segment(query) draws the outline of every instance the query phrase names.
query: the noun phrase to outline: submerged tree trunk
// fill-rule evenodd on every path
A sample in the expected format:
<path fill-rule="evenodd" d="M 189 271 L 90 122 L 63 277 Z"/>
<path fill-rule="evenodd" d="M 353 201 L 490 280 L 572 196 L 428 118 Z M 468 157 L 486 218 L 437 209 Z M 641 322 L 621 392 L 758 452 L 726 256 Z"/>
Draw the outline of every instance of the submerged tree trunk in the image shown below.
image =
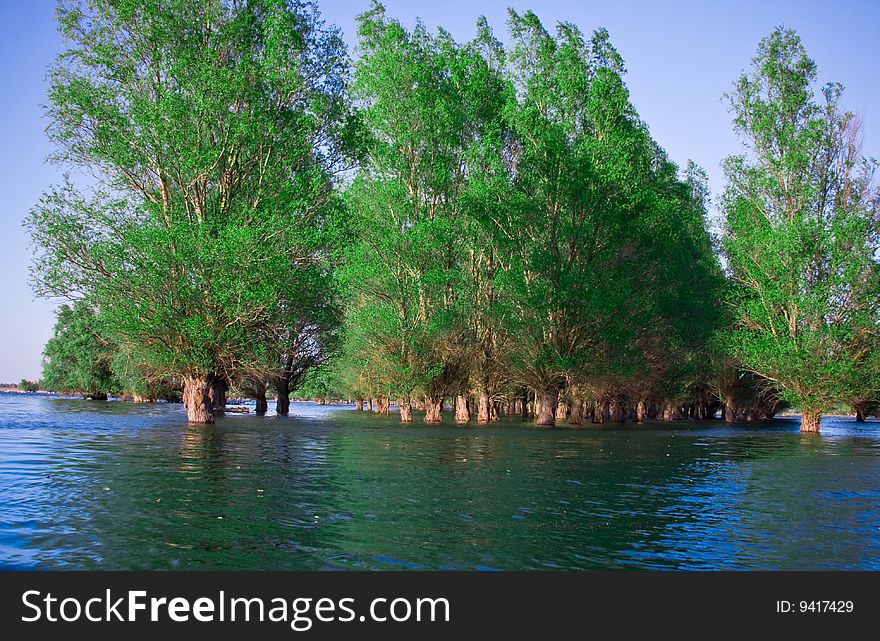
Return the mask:
<path fill-rule="evenodd" d="M 424 419 L 425 423 L 442 423 L 442 399 L 425 398 L 425 410 L 426 414 Z"/>
<path fill-rule="evenodd" d="M 803 433 L 818 433 L 820 430 L 821 414 L 813 411 L 804 411 L 802 414 L 800 431 Z"/>
<path fill-rule="evenodd" d="M 398 403 L 399 407 L 400 419 L 401 423 L 412 423 L 412 407 L 409 396 L 404 396 Z M 363 403 L 361 400 L 361 404 Z"/>
<path fill-rule="evenodd" d="M 538 408 L 536 416 L 536 424 L 539 426 L 554 427 L 558 402 L 559 390 L 554 388 L 553 388 L 536 393 L 536 400 L 538 404 Z"/>
<path fill-rule="evenodd" d="M 528 420 L 529 416 L 529 411 L 528 407 L 529 399 L 529 390 L 525 389 L 522 396 L 520 400 L 521 406 L 520 405 L 521 417 L 522 420 Z"/>
<path fill-rule="evenodd" d="M 596 424 L 601 424 L 605 422 L 605 418 L 608 410 L 608 405 L 607 401 L 601 401 L 597 400 L 594 404 L 594 409 L 593 413 L 592 422 Z"/>
<path fill-rule="evenodd" d="M 568 415 L 568 404 L 566 401 L 562 401 L 557 404 L 555 415 L 555 421 L 558 423 L 563 422 L 567 419 Z"/>
<path fill-rule="evenodd" d="M 209 398 L 211 403 L 211 407 L 214 412 L 224 412 L 226 405 L 226 395 L 229 385 L 229 381 L 225 376 L 213 374 L 209 376 Z"/>
<path fill-rule="evenodd" d="M 255 400 L 256 404 L 255 411 L 258 413 L 265 413 L 268 409 L 268 402 L 266 396 L 266 391 L 264 387 L 262 390 L 257 392 Z"/>
<path fill-rule="evenodd" d="M 682 415 L 679 407 L 672 403 L 667 403 L 664 408 L 662 418 L 663 421 L 676 421 L 682 419 Z"/>
<path fill-rule="evenodd" d="M 571 412 L 568 418 L 568 423 L 574 425 L 581 425 L 583 418 L 583 401 L 575 399 L 572 403 Z"/>
<path fill-rule="evenodd" d="M 356 399 L 355 402 L 355 409 L 359 411 L 363 411 L 364 409 L 364 400 L 362 399 Z"/>
<path fill-rule="evenodd" d="M 369 412 L 373 412 L 374 410 L 374 406 L 373 399 L 372 397 L 368 399 L 368 410 Z"/>
<path fill-rule="evenodd" d="M 625 408 L 623 402 L 619 399 L 614 399 L 610 404 L 610 409 L 612 421 L 617 422 L 626 422 L 626 413 Z"/>
<path fill-rule="evenodd" d="M 188 422 L 196 424 L 214 424 L 214 415 L 212 410 L 210 394 L 211 385 L 210 376 L 206 375 L 183 376 L 183 399 L 187 414 Z"/>
<path fill-rule="evenodd" d="M 583 401 L 583 412 L 582 421 L 592 421 L 594 413 L 594 405 L 592 401 Z"/>
<path fill-rule="evenodd" d="M 467 403 L 467 399 L 464 395 L 460 394 L 455 396 L 455 422 L 458 424 L 467 424 L 470 420 L 470 415 Z"/>
<path fill-rule="evenodd" d="M 643 423 L 645 419 L 646 413 L 646 404 L 644 400 L 639 400 L 636 406 L 634 419 L 636 423 Z"/>
<path fill-rule="evenodd" d="M 289 380 L 285 377 L 280 377 L 275 383 L 276 395 L 276 414 L 284 416 L 289 414 L 290 401 L 289 398 Z"/>
<path fill-rule="evenodd" d="M 486 390 L 482 390 L 479 394 L 477 404 L 477 422 L 483 424 L 488 423 L 490 419 L 489 396 Z"/>
<path fill-rule="evenodd" d="M 255 400 L 255 411 L 259 414 L 265 413 L 268 409 L 268 404 L 266 394 L 268 385 L 265 381 L 257 379 L 248 379 L 244 384 L 241 389 L 246 392 L 249 396 Z"/>
<path fill-rule="evenodd" d="M 725 404 L 723 414 L 724 421 L 727 423 L 733 423 L 737 421 L 737 416 L 736 407 L 734 401 L 731 397 L 725 398 Z"/>
<path fill-rule="evenodd" d="M 376 413 L 382 416 L 388 416 L 390 412 L 390 399 L 386 397 L 380 397 L 376 403 Z"/>

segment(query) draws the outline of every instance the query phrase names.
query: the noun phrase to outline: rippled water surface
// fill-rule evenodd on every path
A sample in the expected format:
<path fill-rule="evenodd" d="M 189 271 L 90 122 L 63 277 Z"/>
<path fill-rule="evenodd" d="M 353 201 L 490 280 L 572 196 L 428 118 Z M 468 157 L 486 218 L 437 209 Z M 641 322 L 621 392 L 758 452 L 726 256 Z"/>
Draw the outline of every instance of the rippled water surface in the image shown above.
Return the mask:
<path fill-rule="evenodd" d="M 0 394 L 0 566 L 5 568 L 154 569 L 622 569 L 880 569 L 880 421 L 858 425 L 850 419 L 825 419 L 822 435 L 800 435 L 797 420 L 779 419 L 766 426 L 729 427 L 716 423 L 642 427 L 539 431 L 513 420 L 491 428 L 409 427 L 344 408 L 294 403 L 292 417 L 230 415 L 207 427 L 186 426 L 182 406 L 68 400 L 38 395 Z"/>

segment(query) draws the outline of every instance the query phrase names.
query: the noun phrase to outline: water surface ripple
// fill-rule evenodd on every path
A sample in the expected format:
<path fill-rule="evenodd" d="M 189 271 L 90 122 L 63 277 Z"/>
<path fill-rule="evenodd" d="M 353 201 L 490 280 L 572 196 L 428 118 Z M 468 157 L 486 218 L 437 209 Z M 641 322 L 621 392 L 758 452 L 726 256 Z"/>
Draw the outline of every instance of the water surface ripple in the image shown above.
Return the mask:
<path fill-rule="evenodd" d="M 409 427 L 344 408 L 295 403 L 290 417 L 229 415 L 211 427 L 186 426 L 182 406 L 69 400 L 39 395 L 0 394 L 0 567 L 8 569 L 418 569 L 493 570 L 598 569 L 880 569 L 880 421 L 857 424 L 850 419 L 826 419 L 821 435 L 800 435 L 797 420 L 779 419 L 765 426 L 682 423 L 671 426 L 538 430 L 513 420 L 491 427 Z"/>

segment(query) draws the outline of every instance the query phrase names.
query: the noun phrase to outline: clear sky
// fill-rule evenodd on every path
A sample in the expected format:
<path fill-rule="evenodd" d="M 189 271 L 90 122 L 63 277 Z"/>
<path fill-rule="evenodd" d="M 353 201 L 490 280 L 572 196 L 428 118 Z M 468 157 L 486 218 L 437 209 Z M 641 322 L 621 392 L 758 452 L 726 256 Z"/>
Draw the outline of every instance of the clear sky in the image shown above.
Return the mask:
<path fill-rule="evenodd" d="M 680 166 L 693 159 L 708 171 L 714 196 L 723 189 L 720 160 L 739 149 L 722 96 L 739 73 L 747 67 L 760 39 L 780 24 L 796 29 L 819 67 L 821 81 L 836 80 L 846 85 L 845 104 L 863 115 L 867 131 L 866 152 L 880 158 L 880 90 L 877 67 L 880 56 L 880 0 L 725 1 L 569 0 L 482 0 L 435 0 L 431 2 L 384 0 L 388 13 L 410 26 L 420 16 L 430 29 L 441 25 L 461 41 L 473 37 L 476 18 L 485 14 L 499 36 L 504 37 L 506 8 L 533 9 L 548 27 L 560 20 L 572 21 L 587 32 L 604 25 L 626 62 L 628 84 L 634 104 L 660 144 Z M 0 146 L 0 273 L 4 278 L 0 303 L 0 383 L 39 378 L 42 348 L 52 331 L 55 304 L 34 299 L 26 281 L 31 252 L 20 222 L 46 186 L 59 179 L 60 170 L 43 162 L 51 149 L 45 138 L 41 106 L 45 99 L 45 69 L 62 46 L 54 25 L 52 0 L 0 0 Z M 354 45 L 355 15 L 369 7 L 369 0 L 318 0 L 325 19 L 341 27 L 350 46 Z"/>

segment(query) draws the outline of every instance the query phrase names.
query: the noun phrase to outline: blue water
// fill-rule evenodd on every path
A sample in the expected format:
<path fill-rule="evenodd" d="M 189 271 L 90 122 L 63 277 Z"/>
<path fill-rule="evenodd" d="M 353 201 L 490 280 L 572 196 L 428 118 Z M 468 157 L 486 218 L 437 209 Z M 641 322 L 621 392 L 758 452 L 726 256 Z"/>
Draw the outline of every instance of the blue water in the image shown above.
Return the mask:
<path fill-rule="evenodd" d="M 880 421 L 857 424 L 850 418 L 825 419 L 820 435 L 800 435 L 797 419 L 778 419 L 766 425 L 726 426 L 717 422 L 593 427 L 543 431 L 513 419 L 492 427 L 421 426 L 402 427 L 398 422 L 339 407 L 294 402 L 291 417 L 230 415 L 211 426 L 187 426 L 182 406 L 99 402 L 21 394 L 0 394 L 0 567 L 31 569 L 458 569 L 470 570 L 577 569 L 880 569 Z"/>

